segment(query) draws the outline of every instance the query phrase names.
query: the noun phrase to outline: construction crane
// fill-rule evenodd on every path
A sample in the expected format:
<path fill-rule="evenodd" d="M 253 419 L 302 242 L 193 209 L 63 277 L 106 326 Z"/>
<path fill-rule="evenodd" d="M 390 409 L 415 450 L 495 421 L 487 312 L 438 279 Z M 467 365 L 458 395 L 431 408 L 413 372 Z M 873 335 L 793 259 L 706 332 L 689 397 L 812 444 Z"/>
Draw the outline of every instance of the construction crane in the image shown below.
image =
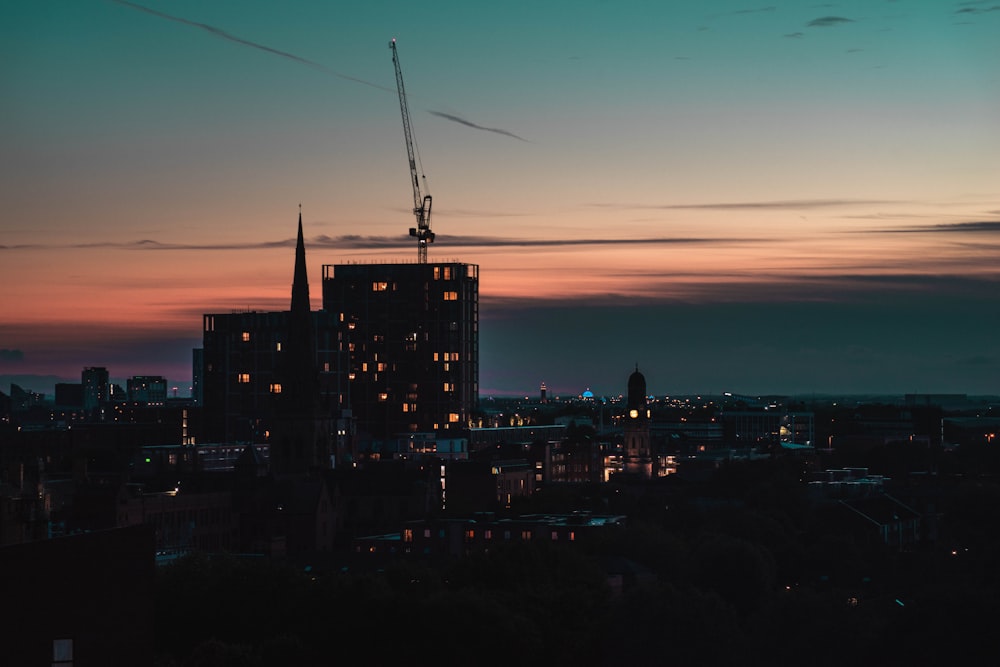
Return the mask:
<path fill-rule="evenodd" d="M 427 262 L 427 245 L 434 241 L 435 235 L 430 228 L 430 221 L 432 198 L 430 194 L 423 194 L 427 191 L 426 182 L 421 163 L 419 176 L 418 169 L 419 155 L 416 151 L 401 70 L 396 49 L 396 41 L 394 37 L 390 43 L 402 118 L 414 200 L 413 212 L 416 218 L 416 227 L 410 228 L 409 235 L 417 239 L 418 257 L 418 263 L 423 264 Z M 420 182 L 424 179 L 424 192 L 422 192 Z"/>

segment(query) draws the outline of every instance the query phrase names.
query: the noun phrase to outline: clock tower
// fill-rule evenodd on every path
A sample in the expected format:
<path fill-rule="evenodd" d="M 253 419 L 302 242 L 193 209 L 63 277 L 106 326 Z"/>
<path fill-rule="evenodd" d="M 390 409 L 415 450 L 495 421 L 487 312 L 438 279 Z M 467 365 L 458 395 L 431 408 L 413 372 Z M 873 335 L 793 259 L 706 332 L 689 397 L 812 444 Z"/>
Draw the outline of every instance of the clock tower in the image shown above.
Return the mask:
<path fill-rule="evenodd" d="M 624 464 L 625 472 L 647 479 L 652 478 L 653 472 L 650 430 L 650 410 L 647 404 L 646 381 L 636 365 L 635 371 L 629 376 L 626 410 L 623 420 L 624 428 Z"/>

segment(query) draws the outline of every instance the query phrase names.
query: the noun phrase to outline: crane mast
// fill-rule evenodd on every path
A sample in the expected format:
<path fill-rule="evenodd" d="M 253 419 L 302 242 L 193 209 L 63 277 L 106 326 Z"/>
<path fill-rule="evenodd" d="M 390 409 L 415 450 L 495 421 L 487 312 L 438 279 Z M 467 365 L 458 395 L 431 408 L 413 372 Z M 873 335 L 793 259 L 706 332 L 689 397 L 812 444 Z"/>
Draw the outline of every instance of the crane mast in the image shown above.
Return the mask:
<path fill-rule="evenodd" d="M 390 43 L 402 118 L 414 200 L 413 211 L 416 218 L 416 227 L 410 228 L 409 235 L 417 239 L 418 257 L 418 263 L 427 263 L 427 245 L 434 241 L 435 236 L 430 227 L 430 219 L 432 199 L 431 195 L 422 193 L 420 185 L 420 179 L 425 178 L 422 173 L 418 175 L 417 162 L 419 158 L 414 147 L 413 135 L 402 74 L 398 59 L 395 37 Z"/>

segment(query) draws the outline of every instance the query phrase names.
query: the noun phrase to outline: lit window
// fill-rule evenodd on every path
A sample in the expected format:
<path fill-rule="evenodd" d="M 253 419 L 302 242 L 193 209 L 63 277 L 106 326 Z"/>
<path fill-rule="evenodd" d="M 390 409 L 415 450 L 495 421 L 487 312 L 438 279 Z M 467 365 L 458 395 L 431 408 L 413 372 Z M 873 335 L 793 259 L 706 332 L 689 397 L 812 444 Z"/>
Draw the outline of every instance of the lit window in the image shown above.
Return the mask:
<path fill-rule="evenodd" d="M 439 361 L 439 353 L 435 352 L 433 354 L 433 361 Z"/>
<path fill-rule="evenodd" d="M 531 540 L 532 536 L 532 534 L 531 530 L 522 530 L 521 533 L 521 539 L 524 540 Z"/>
<path fill-rule="evenodd" d="M 443 279 L 446 280 L 452 280 L 451 267 L 447 267 L 443 267 Z"/>
<path fill-rule="evenodd" d="M 388 395 L 386 392 L 382 392 L 378 394 L 378 399 L 381 403 L 382 402 L 386 401 L 388 399 Z"/>
<path fill-rule="evenodd" d="M 372 291 L 378 292 L 382 291 L 386 291 L 388 288 L 388 283 L 384 281 L 376 281 L 372 283 Z"/>
<path fill-rule="evenodd" d="M 454 390 L 454 383 L 444 382 L 443 385 L 443 391 L 448 392 L 453 392 Z"/>
<path fill-rule="evenodd" d="M 238 383 L 245 384 L 250 382 L 250 373 L 240 373 L 238 376 Z"/>
<path fill-rule="evenodd" d="M 324 372 L 329 372 L 330 370 L 330 363 L 328 362 L 324 362 L 324 366 L 323 368 Z"/>
<path fill-rule="evenodd" d="M 474 529 L 467 529 L 465 532 L 465 539 L 468 540 L 473 540 L 475 536 L 475 532 Z"/>
<path fill-rule="evenodd" d="M 486 540 L 491 540 L 492 538 L 492 530 L 487 528 L 484 532 L 484 536 Z"/>
<path fill-rule="evenodd" d="M 405 412 L 409 412 L 409 404 L 407 403 L 403 403 L 402 406 L 402 410 L 405 414 Z"/>
<path fill-rule="evenodd" d="M 455 423 L 459 421 L 459 414 L 457 413 L 449 413 L 449 422 L 451 423 Z"/>
<path fill-rule="evenodd" d="M 404 529 L 403 534 L 403 542 L 413 542 L 413 533 L 412 529 Z"/>
<path fill-rule="evenodd" d="M 276 345 L 276 351 L 280 352 L 282 350 L 282 346 L 281 342 L 277 342 Z"/>
<path fill-rule="evenodd" d="M 457 291 L 446 291 L 443 296 L 445 301 L 454 301 L 458 299 Z"/>
<path fill-rule="evenodd" d="M 271 393 L 280 394 L 282 390 L 282 387 L 280 383 L 272 383 L 270 386 L 270 391 Z"/>
<path fill-rule="evenodd" d="M 245 342 L 249 342 L 250 340 L 250 332 L 246 331 L 242 332 L 242 341 Z"/>
<path fill-rule="evenodd" d="M 552 531 L 551 532 L 551 540 L 553 541 L 557 541 L 558 539 L 558 532 L 554 530 Z"/>
<path fill-rule="evenodd" d="M 433 279 L 436 280 L 440 280 L 440 267 L 434 265 L 433 270 Z"/>

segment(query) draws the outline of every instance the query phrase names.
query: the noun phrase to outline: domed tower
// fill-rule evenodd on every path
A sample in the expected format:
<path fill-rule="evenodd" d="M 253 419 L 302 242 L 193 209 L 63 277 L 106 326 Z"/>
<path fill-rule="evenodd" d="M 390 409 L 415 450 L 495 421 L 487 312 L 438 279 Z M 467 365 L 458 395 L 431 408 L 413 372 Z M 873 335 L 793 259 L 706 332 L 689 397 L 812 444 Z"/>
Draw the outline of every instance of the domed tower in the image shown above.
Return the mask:
<path fill-rule="evenodd" d="M 653 470 L 650 440 L 650 411 L 647 404 L 646 381 L 637 364 L 635 370 L 629 377 L 626 411 L 624 417 L 625 459 L 624 463 L 625 471 L 648 479 L 652 477 Z"/>

